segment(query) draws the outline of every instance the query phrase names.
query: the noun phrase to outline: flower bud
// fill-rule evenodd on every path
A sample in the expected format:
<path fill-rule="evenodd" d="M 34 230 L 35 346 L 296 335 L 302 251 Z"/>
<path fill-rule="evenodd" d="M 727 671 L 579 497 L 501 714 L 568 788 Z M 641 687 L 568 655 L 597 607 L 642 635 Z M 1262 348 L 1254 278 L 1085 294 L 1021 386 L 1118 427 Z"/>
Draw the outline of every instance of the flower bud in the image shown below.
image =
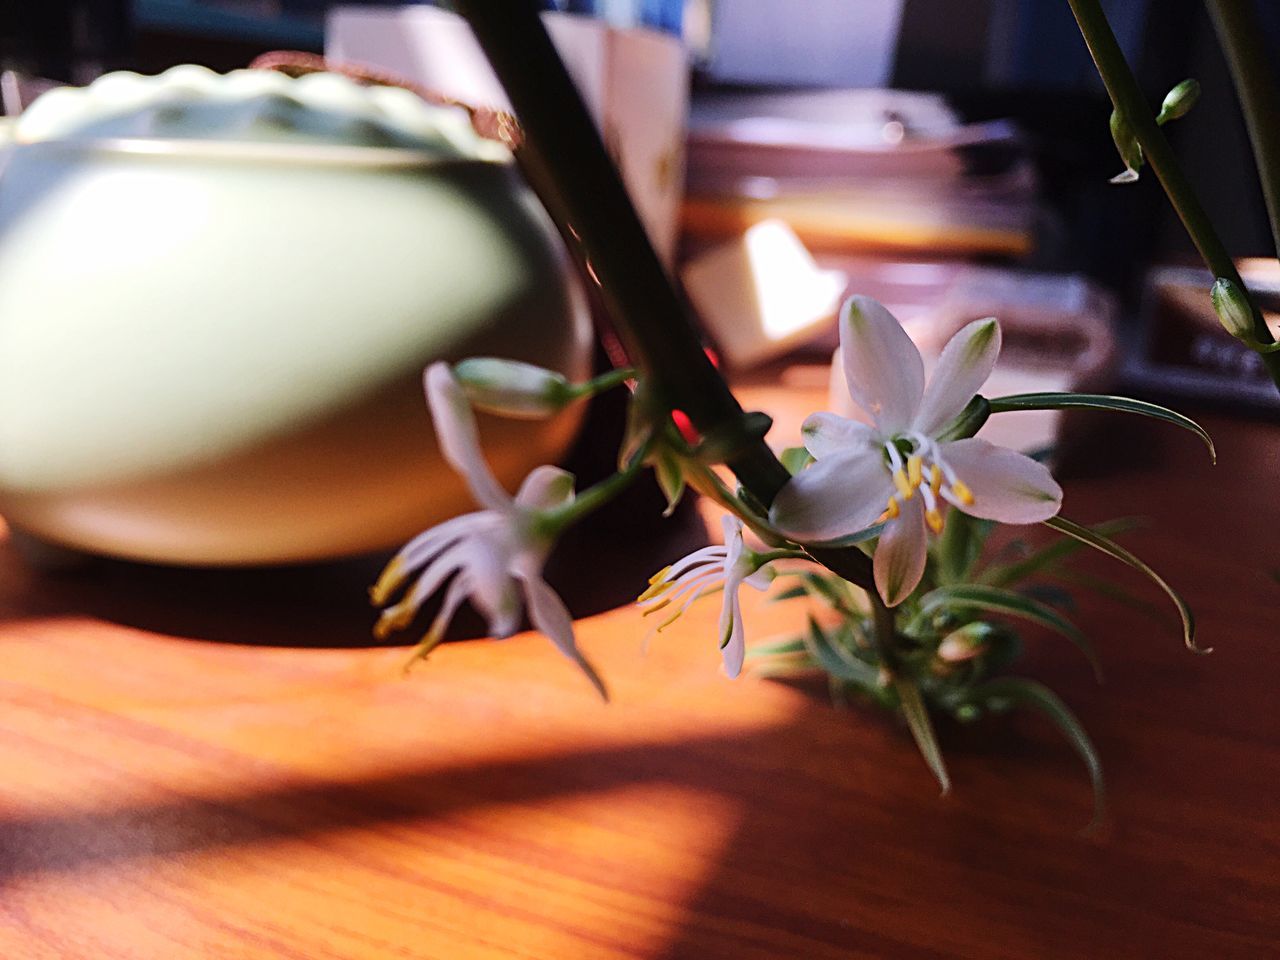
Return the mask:
<path fill-rule="evenodd" d="M 1161 109 L 1156 119 L 1158 124 L 1163 124 L 1183 117 L 1192 109 L 1200 97 L 1201 87 L 1198 81 L 1194 79 L 1187 79 L 1173 87 L 1164 99 Z"/>
<path fill-rule="evenodd" d="M 1138 172 L 1143 165 L 1144 159 L 1141 147 L 1130 126 L 1124 119 L 1118 110 L 1113 110 L 1110 117 L 1110 130 L 1119 153 L 1126 166 L 1126 171 L 1111 179 L 1111 183 L 1125 183 L 1137 181 L 1139 175 Z"/>
<path fill-rule="evenodd" d="M 987 642 L 993 631 L 992 625 L 984 622 L 976 621 L 965 625 L 947 635 L 940 643 L 937 649 L 937 659 L 949 664 L 963 663 L 979 656 L 987 650 Z"/>
<path fill-rule="evenodd" d="M 482 357 L 465 359 L 454 366 L 453 371 L 471 403 L 476 409 L 508 417 L 523 419 L 537 419 L 555 414 L 578 396 L 577 392 L 564 376 L 556 372 L 522 362 L 497 358 Z"/>
<path fill-rule="evenodd" d="M 1250 339 L 1253 333 L 1253 312 L 1247 299 L 1241 290 L 1231 281 L 1225 278 L 1217 278 L 1211 289 L 1211 302 L 1223 327 L 1234 337 L 1241 339 Z"/>

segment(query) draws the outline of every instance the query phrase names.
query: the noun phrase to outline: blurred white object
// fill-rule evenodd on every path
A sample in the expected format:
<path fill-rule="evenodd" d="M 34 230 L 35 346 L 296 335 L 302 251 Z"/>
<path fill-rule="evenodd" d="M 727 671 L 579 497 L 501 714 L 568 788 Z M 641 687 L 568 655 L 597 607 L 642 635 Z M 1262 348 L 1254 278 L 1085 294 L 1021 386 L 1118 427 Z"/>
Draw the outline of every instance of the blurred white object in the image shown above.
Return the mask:
<path fill-rule="evenodd" d="M 791 0 L 715 0 L 710 6 L 710 34 L 704 70 L 716 80 L 740 83 L 832 87 L 876 87 L 886 85 L 892 73 L 905 0 L 808 0 L 800 5 Z"/>
<path fill-rule="evenodd" d="M 848 279 L 842 271 L 821 270 L 792 229 L 780 220 L 767 220 L 749 228 L 738 240 L 719 246 L 688 263 L 682 273 L 685 289 L 728 364 L 741 369 L 772 358 L 809 339 L 833 318 Z"/>
<path fill-rule="evenodd" d="M 685 49 L 671 36 L 646 29 L 617 29 L 597 20 L 560 13 L 545 13 L 545 25 L 617 165 L 653 243 L 666 263 L 673 262 L 683 189 L 685 124 L 688 106 L 688 67 Z M 383 68 L 423 87 L 472 105 L 510 110 L 510 104 L 466 22 L 458 15 L 424 5 L 398 8 L 337 7 L 328 15 L 325 56 L 338 62 L 354 62 Z"/>

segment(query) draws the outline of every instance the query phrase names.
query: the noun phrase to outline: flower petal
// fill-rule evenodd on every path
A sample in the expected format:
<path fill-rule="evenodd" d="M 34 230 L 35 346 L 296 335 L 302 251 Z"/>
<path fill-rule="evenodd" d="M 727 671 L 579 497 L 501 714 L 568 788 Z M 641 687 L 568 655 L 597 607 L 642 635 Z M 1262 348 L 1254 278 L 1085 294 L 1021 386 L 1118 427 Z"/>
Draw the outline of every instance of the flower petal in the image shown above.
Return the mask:
<path fill-rule="evenodd" d="M 945 346 L 929 381 L 915 419 L 915 428 L 930 437 L 957 416 L 980 389 L 990 375 L 1000 351 L 1002 340 L 1000 326 L 994 317 L 971 322 L 955 334 Z"/>
<path fill-rule="evenodd" d="M 482 454 L 475 417 L 465 394 L 446 363 L 440 362 L 429 366 L 424 374 L 424 387 L 439 446 L 445 459 L 465 480 L 475 500 L 488 509 L 507 509 L 511 503 L 511 497 L 497 482 Z"/>
<path fill-rule="evenodd" d="M 1062 490 L 1044 465 L 1024 455 L 979 438 L 971 438 L 941 445 L 941 455 L 972 494 L 974 503 L 960 507 L 965 513 L 976 517 L 1012 524 L 1025 524 L 1039 522 L 1056 515 L 1061 506 Z"/>
<path fill-rule="evenodd" d="M 536 468 L 523 481 L 516 495 L 514 502 L 518 507 L 534 510 L 548 510 L 567 505 L 573 501 L 575 496 L 575 476 L 571 473 L 555 466 L 544 465 Z"/>
<path fill-rule="evenodd" d="M 540 576 L 522 576 L 530 620 L 534 628 L 552 640 L 560 651 L 580 667 L 603 699 L 608 700 L 607 690 L 598 673 L 577 647 L 573 629 L 572 619 L 562 600 Z"/>
<path fill-rule="evenodd" d="M 770 513 L 771 523 L 790 537 L 801 542 L 819 542 L 833 540 L 856 533 L 872 525 L 884 511 L 893 489 L 891 477 L 878 452 L 865 455 L 831 456 L 816 462 L 791 479 L 778 494 Z"/>
<path fill-rule="evenodd" d="M 839 323 L 840 351 L 850 396 L 871 418 L 881 433 L 890 434 L 906 429 L 914 420 L 924 390 L 924 367 L 920 352 L 895 317 L 879 302 L 867 297 L 853 296 L 845 303 Z"/>
<path fill-rule="evenodd" d="M 736 583 L 730 591 L 730 586 L 727 582 L 720 621 L 721 652 L 723 665 L 727 676 L 731 679 L 739 677 L 745 658 L 745 635 Z"/>
<path fill-rule="evenodd" d="M 510 545 L 500 540 L 472 538 L 454 548 L 466 550 L 465 570 L 471 589 L 470 594 L 472 604 L 485 619 L 491 636 L 500 640 L 513 635 L 520 627 L 522 608 L 512 575 L 508 570 L 507 561 Z"/>
<path fill-rule="evenodd" d="M 925 568 L 927 549 L 924 509 L 921 497 L 917 496 L 903 505 L 899 517 L 888 523 L 878 542 L 873 559 L 873 570 L 878 592 L 886 605 L 896 606 L 908 597 L 918 584 Z"/>
<path fill-rule="evenodd" d="M 816 460 L 843 453 L 864 453 L 880 446 L 879 434 L 867 424 L 831 413 L 816 413 L 809 416 L 801 427 L 802 441 L 806 449 Z"/>

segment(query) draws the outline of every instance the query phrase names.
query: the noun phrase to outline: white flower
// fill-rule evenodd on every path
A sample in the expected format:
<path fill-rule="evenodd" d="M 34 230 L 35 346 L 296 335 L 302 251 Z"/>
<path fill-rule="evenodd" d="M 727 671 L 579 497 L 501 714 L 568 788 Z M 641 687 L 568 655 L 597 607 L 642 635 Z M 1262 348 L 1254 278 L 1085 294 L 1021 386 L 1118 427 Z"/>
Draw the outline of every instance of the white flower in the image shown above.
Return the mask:
<path fill-rule="evenodd" d="M 804 444 L 816 462 L 791 480 L 776 497 L 771 514 L 773 524 L 793 539 L 811 543 L 836 540 L 885 522 L 873 559 L 876 586 L 886 605 L 896 606 L 916 588 L 925 567 L 928 529 L 941 533 L 948 504 L 972 516 L 1013 524 L 1037 523 L 1058 513 L 1063 493 L 1042 463 L 977 437 L 947 443 L 936 439 L 940 431 L 962 411 L 988 377 L 999 352 L 1002 336 L 993 317 L 968 324 L 947 343 L 926 388 L 921 354 L 895 318 L 879 302 L 860 296 L 847 301 L 840 317 L 840 354 L 851 399 L 870 417 L 871 425 L 828 413 L 814 414 L 803 423 Z"/>
<path fill-rule="evenodd" d="M 518 631 L 525 605 L 532 625 L 582 668 L 603 698 L 607 695 L 599 676 L 577 648 L 570 613 L 540 574 L 553 540 L 540 520 L 546 512 L 568 505 L 574 500 L 574 476 L 551 465 L 532 470 L 513 499 L 495 479 L 482 456 L 475 417 L 461 388 L 446 363 L 436 363 L 424 375 L 427 399 L 442 454 L 452 467 L 464 477 L 473 496 L 484 509 L 448 520 L 413 539 L 391 560 L 370 592 L 375 605 L 382 606 L 415 573 L 416 580 L 395 604 L 384 609 L 374 631 L 381 638 L 409 624 L 422 604 L 441 588 L 445 588 L 443 605 L 416 652 L 423 657 L 438 643 L 461 602 L 467 598 L 485 618 L 494 638 L 506 638 Z"/>
<path fill-rule="evenodd" d="M 654 575 L 647 590 L 637 599 L 646 616 L 675 603 L 679 604 L 675 612 L 659 626 L 660 630 L 675 620 L 708 590 L 723 587 L 723 601 L 719 623 L 719 637 L 725 671 L 730 678 L 736 678 L 742 669 L 745 653 L 744 632 L 738 593 L 743 583 L 763 591 L 772 580 L 771 571 L 760 569 L 764 558 L 744 546 L 742 521 L 732 514 L 723 518 L 724 544 L 701 548 Z"/>

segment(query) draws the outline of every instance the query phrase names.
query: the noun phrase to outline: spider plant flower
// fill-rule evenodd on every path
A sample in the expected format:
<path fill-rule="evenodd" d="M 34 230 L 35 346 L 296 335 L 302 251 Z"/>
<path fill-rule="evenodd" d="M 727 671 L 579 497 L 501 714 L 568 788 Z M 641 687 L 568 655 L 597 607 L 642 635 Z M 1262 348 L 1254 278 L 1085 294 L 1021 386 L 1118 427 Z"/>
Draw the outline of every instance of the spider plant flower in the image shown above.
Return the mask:
<path fill-rule="evenodd" d="M 465 480 L 481 510 L 453 518 L 418 535 L 395 555 L 370 591 L 372 603 L 384 609 L 373 631 L 380 639 L 410 623 L 425 600 L 444 589 L 442 606 L 416 650 L 414 659 L 423 658 L 438 644 L 462 601 L 468 599 L 486 620 L 491 635 L 501 640 L 518 631 L 526 608 L 533 627 L 551 639 L 562 652 L 580 666 L 602 697 L 608 697 L 598 674 L 577 648 L 571 617 L 562 601 L 540 575 L 553 541 L 546 515 L 569 506 L 575 498 L 573 475 L 553 466 L 539 466 L 527 476 L 514 498 L 497 482 L 482 455 L 475 418 L 462 388 L 445 363 L 429 366 L 424 377 L 427 400 L 443 457 Z M 399 600 L 388 606 L 390 599 L 404 588 Z"/>
<path fill-rule="evenodd" d="M 674 606 L 674 610 L 656 629 L 661 630 L 679 618 L 691 604 L 710 591 L 722 590 L 723 600 L 719 622 L 719 639 L 725 671 L 730 678 L 737 678 L 745 658 L 745 637 L 738 591 L 745 584 L 763 591 L 772 580 L 773 572 L 764 566 L 775 557 L 750 550 L 744 543 L 742 521 L 734 515 L 725 515 L 723 519 L 724 544 L 701 548 L 660 571 L 650 579 L 650 585 L 637 601 L 647 616 Z"/>
<path fill-rule="evenodd" d="M 910 595 L 920 581 L 926 561 L 928 531 L 941 533 L 950 506 L 976 517 L 1014 524 L 1038 523 L 1057 514 L 1063 493 L 1042 463 L 977 437 L 947 442 L 938 437 L 974 397 L 991 372 L 1002 344 L 999 324 L 992 318 L 970 322 L 948 342 L 926 387 L 922 355 L 892 314 L 880 302 L 855 296 L 845 303 L 840 320 L 840 355 L 851 399 L 869 418 L 870 424 L 828 413 L 810 415 L 802 427 L 805 445 L 815 462 L 790 480 L 774 502 L 770 520 L 784 534 L 802 543 L 820 543 L 854 537 L 883 522 L 873 562 L 876 587 L 886 605 L 895 606 Z"/>

